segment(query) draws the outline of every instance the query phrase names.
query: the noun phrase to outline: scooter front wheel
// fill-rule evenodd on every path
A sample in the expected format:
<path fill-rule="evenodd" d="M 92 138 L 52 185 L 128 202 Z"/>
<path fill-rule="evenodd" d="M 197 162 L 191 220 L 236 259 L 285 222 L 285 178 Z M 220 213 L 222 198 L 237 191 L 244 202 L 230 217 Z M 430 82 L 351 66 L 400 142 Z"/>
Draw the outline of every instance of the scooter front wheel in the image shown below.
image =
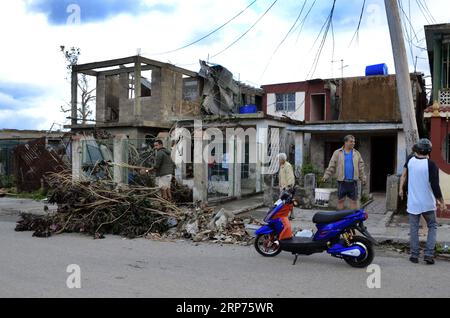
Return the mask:
<path fill-rule="evenodd" d="M 344 257 L 345 262 L 351 266 L 357 268 L 364 268 L 371 264 L 374 258 L 374 252 L 372 244 L 369 240 L 364 237 L 359 236 L 355 236 L 352 241 L 350 246 L 357 245 L 364 249 L 365 250 L 365 254 L 357 258 L 353 257 Z"/>
<path fill-rule="evenodd" d="M 274 236 L 273 234 L 265 234 L 263 235 L 258 235 L 255 240 L 254 246 L 258 253 L 266 257 L 273 257 L 277 255 L 281 252 L 281 247 L 277 240 Z"/>

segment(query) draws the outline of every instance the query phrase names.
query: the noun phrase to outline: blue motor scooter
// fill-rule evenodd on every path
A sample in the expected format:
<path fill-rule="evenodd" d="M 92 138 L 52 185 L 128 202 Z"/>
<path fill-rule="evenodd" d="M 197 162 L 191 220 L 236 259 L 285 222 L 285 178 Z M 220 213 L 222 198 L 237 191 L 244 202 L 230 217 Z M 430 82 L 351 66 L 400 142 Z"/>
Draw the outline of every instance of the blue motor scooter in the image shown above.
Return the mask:
<path fill-rule="evenodd" d="M 370 265 L 374 258 L 374 251 L 373 246 L 378 244 L 369 233 L 364 225 L 364 221 L 369 217 L 363 210 L 354 210 L 334 212 L 319 212 L 315 214 L 312 221 L 316 224 L 317 230 L 315 234 L 311 238 L 299 237 L 293 237 L 289 239 L 279 240 L 278 235 L 283 231 L 284 225 L 277 216 L 277 212 L 281 210 L 284 205 L 293 203 L 293 193 L 283 192 L 281 197 L 269 211 L 264 220 L 267 223 L 255 232 L 256 236 L 254 245 L 257 251 L 262 255 L 268 257 L 273 257 L 277 255 L 282 251 L 288 251 L 295 255 L 294 266 L 299 255 L 310 255 L 316 253 L 321 253 L 325 251 L 333 257 L 341 258 L 352 267 L 362 268 Z M 363 236 L 356 235 L 356 231 L 360 232 Z"/>

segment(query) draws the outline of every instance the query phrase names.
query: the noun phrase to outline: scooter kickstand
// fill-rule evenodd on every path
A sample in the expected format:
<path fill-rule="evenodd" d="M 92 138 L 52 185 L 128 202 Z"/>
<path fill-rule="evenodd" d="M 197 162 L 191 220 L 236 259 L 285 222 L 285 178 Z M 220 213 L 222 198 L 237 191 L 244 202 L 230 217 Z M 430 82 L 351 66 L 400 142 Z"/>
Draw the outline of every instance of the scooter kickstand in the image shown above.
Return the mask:
<path fill-rule="evenodd" d="M 298 258 L 298 254 L 295 254 L 295 259 L 294 257 L 293 265 L 297 265 L 296 264 Z"/>

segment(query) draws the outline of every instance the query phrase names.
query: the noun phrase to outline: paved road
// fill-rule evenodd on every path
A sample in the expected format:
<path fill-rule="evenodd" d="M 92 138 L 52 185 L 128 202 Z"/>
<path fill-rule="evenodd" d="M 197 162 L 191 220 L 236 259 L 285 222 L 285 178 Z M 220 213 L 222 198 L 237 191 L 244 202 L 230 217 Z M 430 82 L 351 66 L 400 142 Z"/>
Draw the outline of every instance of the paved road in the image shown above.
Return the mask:
<path fill-rule="evenodd" d="M 252 247 L 206 244 L 195 245 L 189 242 L 157 242 L 144 239 L 128 240 L 113 236 L 100 240 L 94 240 L 89 237 L 73 234 L 58 235 L 47 239 L 33 238 L 30 232 L 13 232 L 15 223 L 0 217 L 0 245 L 1 257 L 0 280 L 0 297 L 358 297 L 437 297 L 450 295 L 450 274 L 448 262 L 438 262 L 434 267 L 410 264 L 404 256 L 379 252 L 374 262 L 381 267 L 381 289 L 369 289 L 366 284 L 369 273 L 362 269 L 351 268 L 342 261 L 323 254 L 300 258 L 296 266 L 292 265 L 292 255 L 283 253 L 272 259 L 260 257 Z M 69 275 L 66 271 L 69 264 L 78 264 L 81 269 L 81 289 L 68 289 L 65 283 Z"/>

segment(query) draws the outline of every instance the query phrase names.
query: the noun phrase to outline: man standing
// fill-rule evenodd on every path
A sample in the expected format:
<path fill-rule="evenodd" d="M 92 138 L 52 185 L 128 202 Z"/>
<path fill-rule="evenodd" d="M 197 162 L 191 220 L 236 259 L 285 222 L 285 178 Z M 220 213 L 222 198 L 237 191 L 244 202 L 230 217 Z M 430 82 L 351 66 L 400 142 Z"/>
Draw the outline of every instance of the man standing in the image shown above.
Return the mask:
<path fill-rule="evenodd" d="M 171 153 L 168 149 L 164 148 L 161 140 L 156 140 L 154 143 L 154 148 L 156 151 L 156 155 L 155 164 L 153 168 L 149 169 L 149 171 L 155 170 L 156 174 L 156 182 L 157 186 L 161 189 L 161 195 L 164 199 L 168 200 L 172 200 L 171 191 L 171 181 L 174 174 L 174 164 L 171 158 Z"/>
<path fill-rule="evenodd" d="M 281 194 L 283 190 L 293 189 L 295 185 L 295 178 L 292 165 L 288 162 L 287 161 L 287 155 L 284 153 L 280 153 L 279 155 L 278 153 L 278 158 L 280 166 L 279 171 L 279 180 L 280 194 Z M 292 210 L 289 217 L 290 219 L 294 219 L 294 214 Z"/>
<path fill-rule="evenodd" d="M 336 174 L 338 183 L 338 209 L 343 210 L 346 195 L 351 201 L 351 209 L 356 210 L 358 205 L 357 198 L 358 200 L 357 181 L 361 180 L 363 186 L 365 185 L 366 179 L 364 168 L 364 162 L 360 153 L 354 148 L 355 144 L 355 136 L 349 135 L 344 138 L 344 146 L 334 152 L 328 166 L 322 179 L 325 183 L 332 175 Z"/>
<path fill-rule="evenodd" d="M 404 167 L 404 170 L 400 182 L 399 196 L 403 199 L 404 193 L 403 188 L 405 183 L 406 177 L 408 178 L 407 211 L 409 215 L 410 227 L 410 248 L 411 252 L 410 261 L 414 263 L 418 263 L 419 253 L 419 223 L 421 214 L 427 222 L 428 232 L 424 260 L 427 264 L 434 265 L 434 253 L 436 242 L 437 227 L 436 216 L 437 203 L 440 208 L 445 211 L 446 207 L 439 184 L 439 170 L 435 162 L 429 159 L 429 155 L 432 150 L 432 143 L 427 139 L 421 139 L 415 146 L 415 155 L 409 158 Z"/>

